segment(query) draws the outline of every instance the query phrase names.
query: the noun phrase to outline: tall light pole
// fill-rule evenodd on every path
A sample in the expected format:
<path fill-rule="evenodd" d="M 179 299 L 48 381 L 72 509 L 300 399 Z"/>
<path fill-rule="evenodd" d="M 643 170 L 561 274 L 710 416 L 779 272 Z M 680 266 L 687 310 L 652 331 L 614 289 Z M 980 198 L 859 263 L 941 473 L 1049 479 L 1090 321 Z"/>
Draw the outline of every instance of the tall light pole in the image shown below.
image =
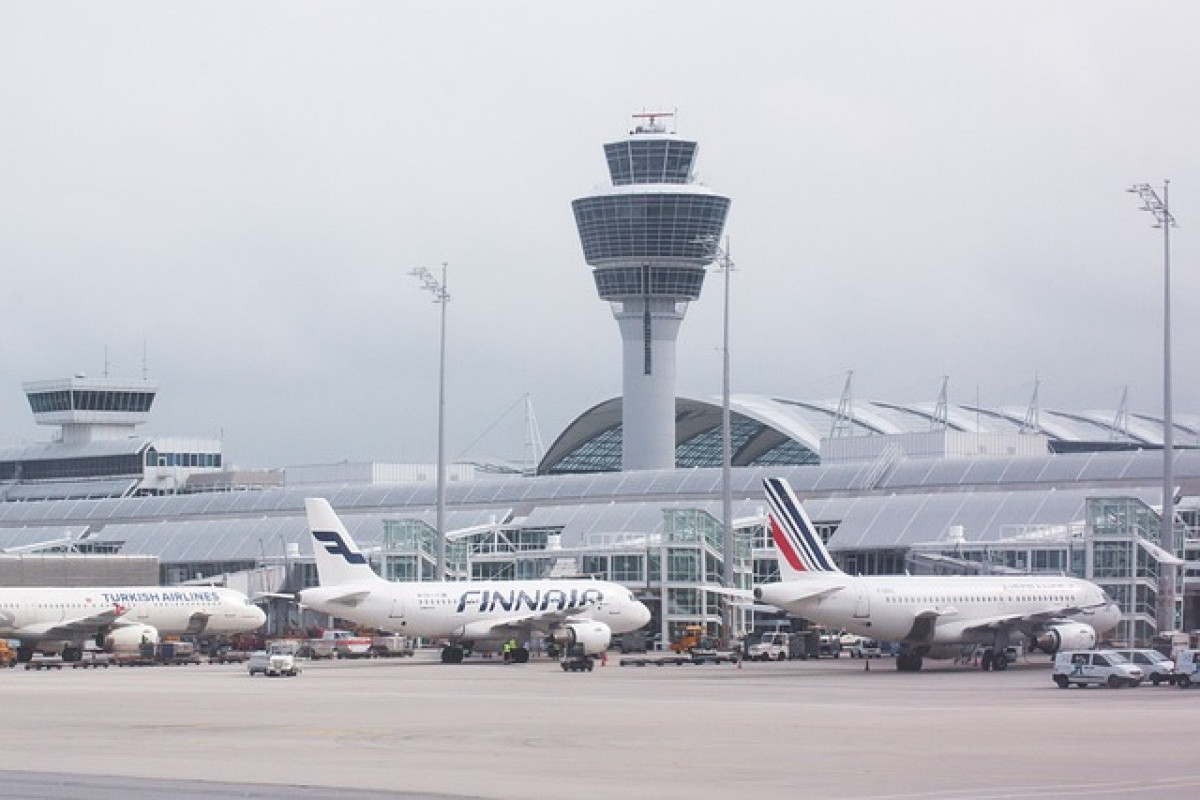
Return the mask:
<path fill-rule="evenodd" d="M 722 584 L 726 588 L 736 588 L 735 552 L 732 510 L 731 466 L 732 458 L 730 394 L 730 277 L 735 268 L 730 255 L 729 241 L 726 237 L 724 248 L 708 237 L 704 240 L 711 244 L 717 257 L 718 270 L 724 274 L 723 342 L 722 347 L 722 514 L 723 521 L 722 540 L 723 562 Z M 725 635 L 727 639 L 739 633 L 735 628 L 735 614 L 733 602 L 727 596 L 724 603 L 723 623 Z"/>
<path fill-rule="evenodd" d="M 1149 212 L 1155 219 L 1154 227 L 1163 229 L 1164 292 L 1163 311 L 1163 419 L 1164 428 L 1163 445 L 1162 526 L 1161 545 L 1172 557 L 1177 557 L 1174 524 L 1173 440 L 1171 356 L 1170 230 L 1177 225 L 1169 210 L 1169 180 L 1164 179 L 1161 198 L 1148 183 L 1135 184 L 1128 191 L 1139 195 L 1143 203 L 1142 210 Z M 1161 566 L 1156 623 L 1160 631 L 1176 630 L 1176 566 L 1172 563 Z"/>
<path fill-rule="evenodd" d="M 736 562 L 732 510 L 731 466 L 732 458 L 730 394 L 730 279 L 734 266 L 730 254 L 729 241 L 727 236 L 724 248 L 718 248 L 720 259 L 720 269 L 724 274 L 723 343 L 722 440 L 722 510 L 723 520 L 722 545 L 724 553 L 723 570 L 723 582 L 726 589 L 735 588 L 736 578 L 735 566 Z M 726 638 L 730 639 L 740 633 L 735 627 L 736 612 L 731 598 L 726 596 Z"/>
<path fill-rule="evenodd" d="M 431 292 L 435 302 L 441 306 L 440 319 L 438 415 L 438 442 L 436 488 L 437 497 L 436 514 L 437 552 L 436 580 L 443 581 L 446 577 L 446 536 L 445 513 L 446 470 L 445 447 L 445 363 L 446 341 L 446 308 L 450 298 L 446 287 L 447 265 L 444 261 L 441 266 L 441 277 L 440 281 L 423 267 L 410 270 L 409 274 L 419 278 L 422 288 Z"/>

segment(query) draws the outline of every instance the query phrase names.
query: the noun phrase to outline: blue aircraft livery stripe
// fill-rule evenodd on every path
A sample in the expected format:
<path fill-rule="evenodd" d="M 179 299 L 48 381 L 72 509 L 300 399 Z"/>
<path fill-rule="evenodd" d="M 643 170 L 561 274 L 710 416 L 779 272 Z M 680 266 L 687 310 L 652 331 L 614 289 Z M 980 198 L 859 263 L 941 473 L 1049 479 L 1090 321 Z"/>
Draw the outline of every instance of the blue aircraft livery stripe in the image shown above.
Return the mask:
<path fill-rule="evenodd" d="M 341 555 L 348 563 L 358 565 L 367 563 L 365 557 L 360 553 L 354 551 L 349 548 L 339 533 L 335 531 L 318 531 L 314 530 L 312 534 L 315 539 L 323 543 L 327 552 L 333 555 Z"/>

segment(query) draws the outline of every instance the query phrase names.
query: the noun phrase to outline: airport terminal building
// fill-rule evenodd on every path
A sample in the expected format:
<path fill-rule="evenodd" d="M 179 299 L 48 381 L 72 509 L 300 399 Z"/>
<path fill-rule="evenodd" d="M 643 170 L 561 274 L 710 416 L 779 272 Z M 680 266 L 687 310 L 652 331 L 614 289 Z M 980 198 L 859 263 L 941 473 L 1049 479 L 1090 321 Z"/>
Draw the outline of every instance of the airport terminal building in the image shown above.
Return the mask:
<path fill-rule="evenodd" d="M 1024 571 L 1065 573 L 1089 578 L 1104 586 L 1126 611 L 1121 638 L 1143 642 L 1153 635 L 1159 568 L 1179 562 L 1179 613 L 1186 628 L 1200 628 L 1200 538 L 1196 498 L 1200 496 L 1200 425 L 1176 419 L 1177 555 L 1161 547 L 1162 421 L 1138 416 L 1123 427 L 1115 414 L 862 402 L 857 405 L 738 396 L 731 404 L 733 459 L 731 482 L 735 576 L 742 587 L 778 578 L 771 541 L 766 534 L 761 479 L 779 474 L 791 481 L 842 567 L 850 573 Z M 163 583 L 218 580 L 249 592 L 290 591 L 315 582 L 302 500 L 309 496 L 327 496 L 384 577 L 401 580 L 433 578 L 436 558 L 436 468 L 394 465 L 337 465 L 233 474 L 224 471 L 219 442 L 200 442 L 168 468 L 161 463 L 173 440 L 139 437 L 121 429 L 120 458 L 96 458 L 106 425 L 131 425 L 128 410 L 94 408 L 126 402 L 94 393 L 131 391 L 128 386 L 73 378 L 54 418 L 64 429 L 52 443 L 0 452 L 0 547 L 8 559 L 54 553 L 155 557 Z M 537 475 L 487 475 L 462 464 L 447 473 L 448 574 L 497 579 L 588 574 L 623 583 L 650 601 L 655 629 L 666 639 L 687 623 L 720 629 L 723 564 L 722 531 L 721 406 L 713 401 L 676 399 L 675 468 L 626 471 L 620 468 L 621 413 L 619 397 L 588 410 L 564 430 L 540 462 Z M 298 624 L 295 609 L 279 602 L 271 611 L 274 628 Z M 41 383 L 25 385 L 35 415 L 44 407 Z M 737 625 L 748 630 L 760 614 L 742 609 Z"/>

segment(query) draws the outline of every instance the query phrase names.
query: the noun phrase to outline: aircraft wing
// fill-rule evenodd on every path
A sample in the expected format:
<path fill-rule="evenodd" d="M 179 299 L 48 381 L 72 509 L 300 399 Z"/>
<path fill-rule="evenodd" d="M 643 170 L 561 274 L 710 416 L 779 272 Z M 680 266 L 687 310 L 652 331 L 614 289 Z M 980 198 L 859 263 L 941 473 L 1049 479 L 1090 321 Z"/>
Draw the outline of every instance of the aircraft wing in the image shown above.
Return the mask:
<path fill-rule="evenodd" d="M 16 630 L 16 638 L 36 638 L 41 639 L 74 638 L 82 634 L 90 634 L 101 628 L 117 624 L 125 609 L 114 607 L 95 614 L 71 619 L 26 626 Z"/>
<path fill-rule="evenodd" d="M 989 618 L 972 620 L 970 624 L 962 628 L 963 632 L 985 630 L 995 630 L 1002 627 L 1015 627 L 1025 629 L 1037 627 L 1062 618 L 1071 613 L 1080 613 L 1080 609 L 1055 609 L 1057 610 L 1028 614 L 1017 614 L 999 615 Z"/>
<path fill-rule="evenodd" d="M 592 619 L 583 614 L 558 611 L 547 611 L 516 615 L 500 619 L 478 620 L 463 627 L 457 634 L 463 638 L 506 638 L 526 633 L 534 630 L 544 633 L 555 627 L 566 623 L 586 621 Z"/>

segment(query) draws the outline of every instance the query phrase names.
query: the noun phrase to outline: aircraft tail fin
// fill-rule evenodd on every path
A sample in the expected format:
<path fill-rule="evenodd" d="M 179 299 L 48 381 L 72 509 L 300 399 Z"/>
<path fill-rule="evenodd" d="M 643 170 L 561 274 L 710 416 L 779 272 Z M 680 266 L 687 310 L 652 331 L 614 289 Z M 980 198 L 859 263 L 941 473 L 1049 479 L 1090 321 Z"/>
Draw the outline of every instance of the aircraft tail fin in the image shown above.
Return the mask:
<path fill-rule="evenodd" d="M 795 580 L 814 575 L 844 575 L 836 565 L 800 502 L 787 481 L 780 478 L 765 478 L 764 485 L 770 509 L 769 522 L 773 538 L 776 544 L 782 580 Z"/>
<path fill-rule="evenodd" d="M 305 498 L 305 504 L 317 570 L 319 585 L 325 586 L 381 580 L 371 568 L 366 558 L 360 551 L 340 519 L 325 498 Z"/>

